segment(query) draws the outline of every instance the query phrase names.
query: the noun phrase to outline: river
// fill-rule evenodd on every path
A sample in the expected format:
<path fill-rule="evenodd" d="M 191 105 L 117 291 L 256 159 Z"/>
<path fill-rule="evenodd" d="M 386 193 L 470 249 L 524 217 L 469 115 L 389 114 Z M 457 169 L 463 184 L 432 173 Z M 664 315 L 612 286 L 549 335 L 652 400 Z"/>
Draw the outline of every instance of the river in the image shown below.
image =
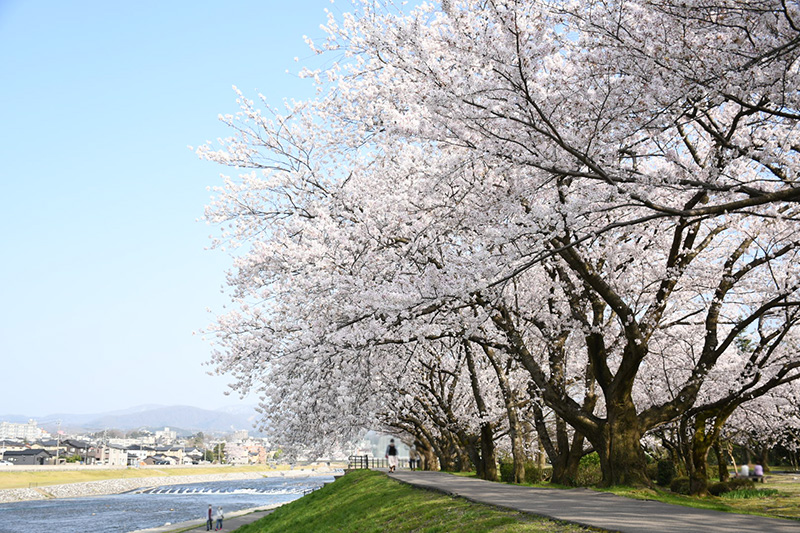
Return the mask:
<path fill-rule="evenodd" d="M 327 482 L 333 481 L 333 475 L 287 478 L 281 477 L 269 477 L 245 480 L 235 480 L 163 486 L 121 494 L 103 496 L 29 501 L 0 504 L 0 533 L 121 533 L 203 518 L 210 503 L 216 509 L 220 505 L 226 513 L 243 509 L 290 502 L 302 496 L 305 492 L 318 488 Z"/>

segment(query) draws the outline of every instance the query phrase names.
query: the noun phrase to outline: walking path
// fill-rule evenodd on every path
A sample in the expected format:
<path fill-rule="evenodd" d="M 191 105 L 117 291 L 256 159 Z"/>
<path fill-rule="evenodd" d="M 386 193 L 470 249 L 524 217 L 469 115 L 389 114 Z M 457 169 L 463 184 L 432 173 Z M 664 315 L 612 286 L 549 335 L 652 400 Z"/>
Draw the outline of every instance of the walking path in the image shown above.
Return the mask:
<path fill-rule="evenodd" d="M 800 533 L 800 521 L 786 520 L 698 509 L 652 501 L 637 500 L 585 489 L 558 490 L 519 486 L 451 475 L 444 473 L 401 470 L 389 476 L 417 487 L 427 488 L 462 497 L 472 501 L 523 511 L 562 521 L 627 533 L 675 533 L 698 532 L 721 533 Z"/>

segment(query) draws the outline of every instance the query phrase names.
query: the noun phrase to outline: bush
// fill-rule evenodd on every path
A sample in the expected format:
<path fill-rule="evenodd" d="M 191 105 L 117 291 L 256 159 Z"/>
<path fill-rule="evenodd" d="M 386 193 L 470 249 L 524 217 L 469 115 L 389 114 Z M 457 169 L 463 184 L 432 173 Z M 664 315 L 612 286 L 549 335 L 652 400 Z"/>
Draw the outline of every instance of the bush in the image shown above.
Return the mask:
<path fill-rule="evenodd" d="M 524 482 L 533 484 L 542 481 L 542 473 L 534 461 L 526 461 L 524 465 L 525 471 Z M 505 462 L 500 463 L 499 467 L 500 481 L 507 483 L 514 483 L 514 467 L 513 462 L 507 462 L 511 460 L 506 458 Z"/>
<path fill-rule="evenodd" d="M 507 483 L 513 483 L 514 479 L 514 468 L 513 463 L 506 462 L 502 462 L 499 469 L 500 473 L 500 481 Z"/>
<path fill-rule="evenodd" d="M 708 483 L 706 478 L 697 478 L 695 479 L 690 479 L 689 494 L 702 494 L 706 492 Z"/>
<path fill-rule="evenodd" d="M 670 490 L 675 493 L 682 494 L 689 494 L 690 482 L 688 477 L 676 477 L 670 484 Z"/>
<path fill-rule="evenodd" d="M 671 482 L 675 479 L 676 473 L 675 465 L 673 461 L 666 459 L 658 460 L 657 467 L 657 472 L 656 481 L 659 486 L 669 486 Z"/>
<path fill-rule="evenodd" d="M 735 491 L 743 489 L 755 489 L 755 484 L 751 479 L 739 477 L 729 479 L 728 483 L 730 487 L 731 491 Z"/>
<path fill-rule="evenodd" d="M 525 477 L 524 482 L 533 484 L 541 482 L 543 478 L 542 472 L 534 461 L 526 461 L 525 466 Z"/>
<path fill-rule="evenodd" d="M 594 452 L 581 458 L 576 478 L 574 481 L 576 486 L 588 486 L 598 484 L 602 479 L 602 473 L 600 465 L 599 455 L 595 452 Z"/>
<path fill-rule="evenodd" d="M 731 491 L 730 485 L 726 482 L 717 482 L 708 487 L 708 492 L 715 496 L 719 496 L 723 494 Z"/>

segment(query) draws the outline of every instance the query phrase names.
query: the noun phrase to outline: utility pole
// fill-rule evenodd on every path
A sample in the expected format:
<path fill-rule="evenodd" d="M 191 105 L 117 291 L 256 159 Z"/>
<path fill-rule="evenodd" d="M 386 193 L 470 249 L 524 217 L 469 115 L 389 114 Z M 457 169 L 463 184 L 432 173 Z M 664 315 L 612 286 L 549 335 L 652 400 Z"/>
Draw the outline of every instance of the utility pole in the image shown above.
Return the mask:
<path fill-rule="evenodd" d="M 55 464 L 58 465 L 59 463 L 60 441 L 61 430 L 60 429 L 61 422 L 60 418 L 57 422 L 57 440 L 56 455 L 56 459 Z"/>

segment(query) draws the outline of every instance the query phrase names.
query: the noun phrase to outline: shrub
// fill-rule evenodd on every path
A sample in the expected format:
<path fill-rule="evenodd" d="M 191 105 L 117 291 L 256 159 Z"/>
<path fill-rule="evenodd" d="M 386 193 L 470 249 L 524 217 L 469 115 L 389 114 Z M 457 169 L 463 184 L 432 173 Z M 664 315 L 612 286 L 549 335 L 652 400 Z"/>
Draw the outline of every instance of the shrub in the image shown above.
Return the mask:
<path fill-rule="evenodd" d="M 728 483 L 730 487 L 731 491 L 735 491 L 743 489 L 755 489 L 755 484 L 751 479 L 739 477 L 729 479 Z"/>
<path fill-rule="evenodd" d="M 675 465 L 673 461 L 666 459 L 658 460 L 657 467 L 657 473 L 656 480 L 658 485 L 663 486 L 669 486 L 675 477 L 676 473 Z"/>
<path fill-rule="evenodd" d="M 525 477 L 524 481 L 527 483 L 537 483 L 543 480 L 542 472 L 534 461 L 526 461 L 525 466 Z"/>
<path fill-rule="evenodd" d="M 506 462 L 502 462 L 500 465 L 500 481 L 507 483 L 513 483 L 514 479 L 514 468 L 513 463 Z"/>
<path fill-rule="evenodd" d="M 715 496 L 719 496 L 723 494 L 731 491 L 730 485 L 726 482 L 717 482 L 708 487 L 708 492 Z"/>
<path fill-rule="evenodd" d="M 581 458 L 577 475 L 575 480 L 575 485 L 580 486 L 584 486 L 595 485 L 600 482 L 602 478 L 602 474 L 598 453 L 594 452 Z"/>
<path fill-rule="evenodd" d="M 524 482 L 533 484 L 542 481 L 542 472 L 534 461 L 529 460 L 524 463 L 525 471 Z M 499 467 L 500 481 L 507 483 L 514 483 L 514 465 L 509 457 L 502 462 L 500 462 Z"/>
<path fill-rule="evenodd" d="M 690 482 L 688 477 L 678 477 L 674 478 L 670 484 L 670 490 L 675 493 L 682 494 L 689 494 Z"/>
<path fill-rule="evenodd" d="M 701 494 L 706 492 L 707 488 L 707 483 L 708 485 L 707 479 L 703 478 L 697 478 L 693 479 L 690 479 L 690 483 L 689 490 L 690 494 Z"/>

